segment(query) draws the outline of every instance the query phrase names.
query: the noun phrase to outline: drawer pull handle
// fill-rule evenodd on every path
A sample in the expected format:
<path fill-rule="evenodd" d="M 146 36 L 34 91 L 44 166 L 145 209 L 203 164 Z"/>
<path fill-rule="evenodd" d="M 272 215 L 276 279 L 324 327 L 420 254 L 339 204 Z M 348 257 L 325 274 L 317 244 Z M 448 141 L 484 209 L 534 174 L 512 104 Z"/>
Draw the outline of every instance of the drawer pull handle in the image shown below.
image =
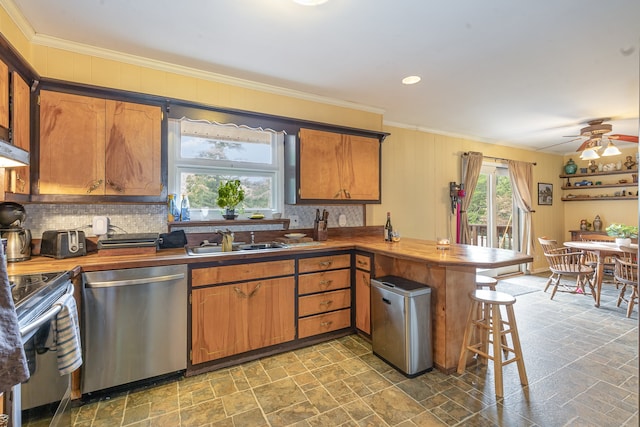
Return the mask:
<path fill-rule="evenodd" d="M 333 280 L 323 280 L 319 282 L 319 285 L 322 287 L 328 287 L 332 284 Z"/>
<path fill-rule="evenodd" d="M 363 260 L 359 259 L 358 258 L 357 263 L 362 266 L 367 266 L 368 264 L 369 263 Z"/>
<path fill-rule="evenodd" d="M 322 267 L 328 267 L 332 265 L 332 261 L 323 261 L 325 262 L 321 262 L 318 264 Z"/>
<path fill-rule="evenodd" d="M 331 300 L 327 300 L 320 302 L 319 306 L 324 306 L 328 307 L 334 302 Z"/>
<path fill-rule="evenodd" d="M 254 296 L 257 292 L 260 287 L 261 287 L 261 283 L 258 283 L 254 289 L 248 294 L 250 295 L 245 294 L 240 288 L 236 287 L 234 287 L 234 292 L 235 290 L 236 294 L 242 298 L 250 298 Z"/>
<path fill-rule="evenodd" d="M 332 325 L 333 321 L 326 321 L 321 323 L 320 322 L 320 326 L 325 327 L 330 327 Z"/>

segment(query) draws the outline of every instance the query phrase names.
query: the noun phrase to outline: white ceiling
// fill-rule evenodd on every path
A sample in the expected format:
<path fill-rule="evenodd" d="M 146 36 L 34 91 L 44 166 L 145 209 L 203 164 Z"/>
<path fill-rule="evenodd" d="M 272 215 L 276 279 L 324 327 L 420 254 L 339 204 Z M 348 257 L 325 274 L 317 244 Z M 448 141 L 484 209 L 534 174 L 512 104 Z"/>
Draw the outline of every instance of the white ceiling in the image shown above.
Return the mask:
<path fill-rule="evenodd" d="M 640 63 L 640 0 L 564 0 L 542 1 L 497 0 L 332 0 L 318 7 L 304 7 L 287 0 L 0 0 L 10 14 L 23 16 L 23 28 L 31 27 L 33 43 L 72 42 L 179 65 L 381 110 L 386 123 L 469 137 L 493 143 L 520 146 L 554 153 L 567 153 L 577 149 L 582 141 L 566 142 L 592 119 L 610 117 L 614 134 L 638 135 Z M 423 81 L 410 87 L 399 83 L 404 76 L 420 75 Z"/>

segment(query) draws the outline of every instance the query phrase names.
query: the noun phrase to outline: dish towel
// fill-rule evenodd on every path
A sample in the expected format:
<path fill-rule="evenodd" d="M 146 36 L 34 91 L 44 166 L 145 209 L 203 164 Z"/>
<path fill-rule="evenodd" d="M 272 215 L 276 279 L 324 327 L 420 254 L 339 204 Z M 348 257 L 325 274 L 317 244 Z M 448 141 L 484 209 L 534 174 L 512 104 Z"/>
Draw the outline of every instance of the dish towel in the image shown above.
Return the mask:
<path fill-rule="evenodd" d="M 11 389 L 15 385 L 23 382 L 29 379 L 29 373 L 18 322 L 7 273 L 3 260 L 2 245 L 0 245 L 0 392 L 5 392 Z"/>
<path fill-rule="evenodd" d="M 62 376 L 72 372 L 82 365 L 82 356 L 78 317 L 76 304 L 73 296 L 69 296 L 64 303 L 59 303 L 62 307 L 53 324 L 55 348 L 57 355 L 57 362 L 59 374 Z"/>

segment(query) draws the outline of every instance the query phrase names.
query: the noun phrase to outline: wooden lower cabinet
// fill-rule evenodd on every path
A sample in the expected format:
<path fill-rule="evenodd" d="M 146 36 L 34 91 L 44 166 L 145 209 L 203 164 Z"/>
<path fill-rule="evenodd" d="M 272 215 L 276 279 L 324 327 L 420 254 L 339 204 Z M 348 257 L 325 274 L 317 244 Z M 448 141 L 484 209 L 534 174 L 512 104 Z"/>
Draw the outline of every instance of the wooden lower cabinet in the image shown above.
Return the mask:
<path fill-rule="evenodd" d="M 357 329 L 369 335 L 371 334 L 371 287 L 370 283 L 371 277 L 371 255 L 356 254 L 355 259 L 355 275 L 354 279 L 355 283 L 355 325 Z"/>
<path fill-rule="evenodd" d="M 299 320 L 299 325 L 298 338 L 304 338 L 349 327 L 351 323 L 351 315 L 349 309 L 337 311 L 303 318 Z"/>
<path fill-rule="evenodd" d="M 371 288 L 370 283 L 370 273 L 362 270 L 356 270 L 355 275 L 355 288 L 356 298 L 355 311 L 356 309 L 355 318 L 356 328 L 367 334 L 371 335 L 371 307 L 370 309 L 371 301 L 370 292 Z"/>
<path fill-rule="evenodd" d="M 293 277 L 279 278 L 253 281 L 237 284 L 222 285 L 208 288 L 194 289 L 192 293 L 192 364 L 197 364 L 293 340 L 295 338 L 296 324 L 294 304 L 295 298 L 295 282 Z"/>
<path fill-rule="evenodd" d="M 298 338 L 302 338 L 351 327 L 351 254 L 333 254 L 301 259 L 298 263 Z"/>

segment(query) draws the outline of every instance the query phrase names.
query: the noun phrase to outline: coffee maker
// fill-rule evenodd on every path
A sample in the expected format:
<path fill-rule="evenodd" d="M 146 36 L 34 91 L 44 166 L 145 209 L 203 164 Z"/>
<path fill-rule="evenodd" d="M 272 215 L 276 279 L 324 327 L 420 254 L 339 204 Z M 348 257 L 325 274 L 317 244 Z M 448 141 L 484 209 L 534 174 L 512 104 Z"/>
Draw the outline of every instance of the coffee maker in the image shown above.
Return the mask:
<path fill-rule="evenodd" d="M 31 257 L 31 231 L 22 227 L 23 223 L 26 218 L 26 211 L 22 205 L 14 202 L 4 202 L 0 204 L 0 235 L 2 239 L 6 239 L 6 249 L 5 251 L 7 262 L 16 262 L 29 260 Z"/>

